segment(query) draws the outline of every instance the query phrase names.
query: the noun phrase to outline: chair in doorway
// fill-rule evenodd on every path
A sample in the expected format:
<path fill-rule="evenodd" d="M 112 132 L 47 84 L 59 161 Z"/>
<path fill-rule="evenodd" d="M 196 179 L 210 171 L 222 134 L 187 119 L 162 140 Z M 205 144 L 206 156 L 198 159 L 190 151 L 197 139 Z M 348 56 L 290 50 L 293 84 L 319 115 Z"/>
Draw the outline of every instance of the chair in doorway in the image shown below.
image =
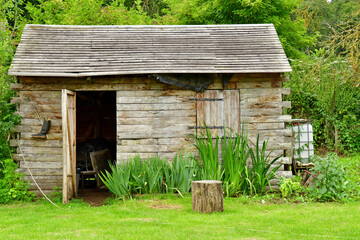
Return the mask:
<path fill-rule="evenodd" d="M 85 152 L 77 152 L 76 158 L 77 160 L 77 167 L 79 167 L 79 169 L 83 169 L 80 171 L 81 187 L 83 189 L 85 189 L 86 182 L 89 186 L 89 181 L 92 181 L 95 177 L 95 172 L 90 164 L 89 154 Z"/>
<path fill-rule="evenodd" d="M 112 158 L 111 153 L 109 149 L 105 149 L 103 150 L 92 152 L 89 153 L 90 157 L 93 168 L 95 172 L 95 174 L 96 184 L 97 188 L 101 188 L 105 186 L 104 184 L 99 177 L 100 172 L 104 172 L 105 170 L 110 171 L 109 162 L 112 162 Z"/>

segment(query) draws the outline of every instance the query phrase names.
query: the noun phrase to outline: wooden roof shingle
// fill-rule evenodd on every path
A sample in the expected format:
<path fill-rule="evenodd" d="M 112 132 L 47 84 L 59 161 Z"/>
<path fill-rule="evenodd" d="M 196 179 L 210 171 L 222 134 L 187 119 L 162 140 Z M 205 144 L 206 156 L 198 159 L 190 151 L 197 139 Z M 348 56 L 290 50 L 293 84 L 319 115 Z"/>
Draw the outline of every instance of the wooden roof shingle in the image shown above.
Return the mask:
<path fill-rule="evenodd" d="M 273 24 L 219 25 L 146 25 L 108 26 L 34 25 L 27 24 L 25 28 L 8 74 L 20 76 L 70 76 L 75 77 L 109 75 L 138 74 L 183 73 L 277 73 L 290 72 L 291 69 Z"/>

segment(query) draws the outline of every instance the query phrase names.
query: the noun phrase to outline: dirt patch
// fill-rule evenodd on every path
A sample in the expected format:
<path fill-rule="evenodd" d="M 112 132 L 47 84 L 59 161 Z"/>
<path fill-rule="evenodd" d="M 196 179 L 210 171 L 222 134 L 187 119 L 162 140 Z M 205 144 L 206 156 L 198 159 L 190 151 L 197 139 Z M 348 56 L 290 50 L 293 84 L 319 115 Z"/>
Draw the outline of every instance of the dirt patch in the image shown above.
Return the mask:
<path fill-rule="evenodd" d="M 157 219 L 149 218 L 143 218 L 141 219 L 135 219 L 133 220 L 145 222 L 150 222 L 157 221 Z"/>
<path fill-rule="evenodd" d="M 93 188 L 95 189 L 79 189 L 78 196 L 78 198 L 88 203 L 92 206 L 96 207 L 104 205 L 104 203 L 107 198 L 112 196 L 112 193 L 108 192 L 110 191 L 106 189 L 97 189 Z"/>
<path fill-rule="evenodd" d="M 182 205 L 165 204 L 163 204 L 159 203 L 155 203 L 151 205 L 150 208 L 157 209 L 182 209 Z"/>

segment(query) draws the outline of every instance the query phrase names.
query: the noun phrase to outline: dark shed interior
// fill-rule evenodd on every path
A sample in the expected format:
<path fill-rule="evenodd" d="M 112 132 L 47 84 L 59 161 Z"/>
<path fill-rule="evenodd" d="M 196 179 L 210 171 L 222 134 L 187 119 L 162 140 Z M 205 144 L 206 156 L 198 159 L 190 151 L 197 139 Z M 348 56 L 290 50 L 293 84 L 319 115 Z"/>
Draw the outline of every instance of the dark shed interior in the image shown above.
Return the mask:
<path fill-rule="evenodd" d="M 99 172 L 109 168 L 108 161 L 112 161 L 116 159 L 116 92 L 112 91 L 84 91 L 82 92 L 77 92 L 76 103 L 76 135 L 77 149 L 76 154 L 77 158 L 76 163 L 77 170 L 80 175 L 81 188 L 101 187 L 102 185 L 101 180 L 89 181 L 87 180 L 95 180 L 93 171 Z"/>

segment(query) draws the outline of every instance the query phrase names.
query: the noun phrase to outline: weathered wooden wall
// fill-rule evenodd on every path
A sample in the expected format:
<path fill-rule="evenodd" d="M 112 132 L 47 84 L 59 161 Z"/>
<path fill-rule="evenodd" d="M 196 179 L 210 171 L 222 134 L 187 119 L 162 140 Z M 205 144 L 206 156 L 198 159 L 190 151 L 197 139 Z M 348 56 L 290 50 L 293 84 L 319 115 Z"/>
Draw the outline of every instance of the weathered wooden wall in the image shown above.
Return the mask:
<path fill-rule="evenodd" d="M 283 115 L 283 108 L 289 108 L 291 103 L 282 101 L 284 94 L 289 94 L 289 89 L 282 88 L 283 79 L 280 74 L 235 74 L 226 86 L 227 91 L 223 91 L 223 84 L 220 78 L 203 93 L 199 93 L 164 84 L 146 76 L 132 77 L 55 78 L 35 77 L 19 77 L 19 82 L 12 85 L 12 90 L 18 90 L 18 97 L 13 98 L 12 102 L 19 103 L 18 113 L 22 118 L 21 124 L 16 129 L 23 154 L 35 178 L 44 190 L 50 191 L 56 186 L 62 186 L 62 137 L 61 114 L 61 89 L 66 89 L 74 91 L 117 91 L 116 103 L 117 107 L 117 131 L 118 137 L 117 160 L 122 161 L 138 153 L 143 157 L 158 154 L 165 157 L 172 158 L 177 151 L 184 150 L 193 151 L 193 135 L 202 120 L 217 125 L 223 120 L 228 127 L 236 128 L 243 121 L 248 129 L 251 141 L 255 141 L 256 134 L 260 133 L 262 140 L 269 138 L 269 147 L 274 149 L 273 155 L 282 154 L 286 151 L 290 152 L 292 148 L 291 130 L 285 129 L 285 122 L 290 120 L 290 116 Z M 38 117 L 51 118 L 51 127 L 46 140 L 32 139 L 32 134 L 39 132 L 43 123 Z M 207 96 L 224 98 L 222 105 L 214 112 L 211 104 L 204 101 L 196 101 L 197 98 L 207 98 Z M 14 156 L 14 160 L 19 162 L 19 172 L 27 173 L 19 148 Z M 18 141 L 13 139 L 10 144 L 17 147 Z M 289 162 L 289 158 L 284 158 L 280 161 L 285 163 Z M 292 173 L 283 171 L 280 175 L 288 175 Z M 221 112 L 225 114 L 222 118 L 218 116 Z M 36 187 L 31 183 L 32 189 Z"/>

